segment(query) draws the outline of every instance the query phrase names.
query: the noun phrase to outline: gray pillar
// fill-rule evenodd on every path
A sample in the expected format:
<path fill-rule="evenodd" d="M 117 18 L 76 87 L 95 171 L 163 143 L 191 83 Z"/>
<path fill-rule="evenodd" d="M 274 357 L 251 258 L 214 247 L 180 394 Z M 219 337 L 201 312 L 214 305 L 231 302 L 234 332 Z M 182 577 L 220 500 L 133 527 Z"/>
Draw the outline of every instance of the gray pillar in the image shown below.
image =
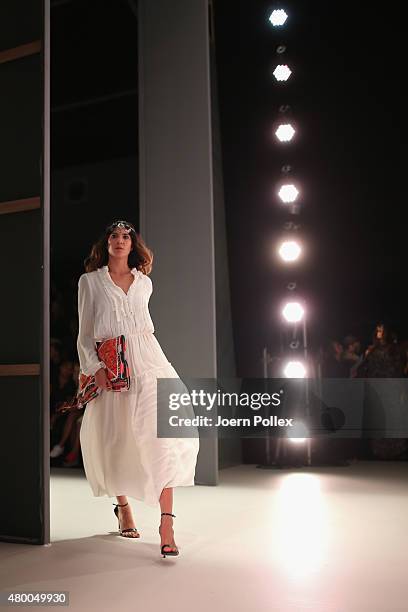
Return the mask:
<path fill-rule="evenodd" d="M 153 289 L 150 305 L 157 337 L 167 356 L 181 377 L 215 377 L 217 372 L 214 238 L 209 42 L 207 0 L 139 0 L 139 72 L 140 206 L 141 234 L 154 252 Z M 196 474 L 197 484 L 216 484 L 218 479 L 218 445 L 216 439 L 202 439 Z"/>

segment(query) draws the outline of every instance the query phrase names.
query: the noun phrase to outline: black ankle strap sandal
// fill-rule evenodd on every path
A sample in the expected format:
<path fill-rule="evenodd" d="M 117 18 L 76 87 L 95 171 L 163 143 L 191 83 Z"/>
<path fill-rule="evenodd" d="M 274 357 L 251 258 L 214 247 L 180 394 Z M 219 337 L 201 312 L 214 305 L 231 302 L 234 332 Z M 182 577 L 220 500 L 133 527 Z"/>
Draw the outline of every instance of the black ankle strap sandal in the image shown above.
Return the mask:
<path fill-rule="evenodd" d="M 164 548 L 174 548 L 176 547 L 169 544 L 163 544 L 161 547 L 161 554 L 164 558 L 167 556 L 175 556 L 179 555 L 179 551 L 178 549 L 173 551 L 165 551 Z M 171 517 L 176 517 L 176 515 L 169 513 L 164 512 L 160 514 L 162 515 L 161 516 L 166 515 L 173 516 Z M 159 532 L 160 534 L 160 529 L 161 525 L 159 527 Z"/>
<path fill-rule="evenodd" d="M 123 531 L 120 527 L 120 522 L 118 514 L 118 507 L 124 507 L 130 504 L 129 503 L 128 501 L 126 504 L 112 504 L 115 506 L 114 510 L 114 514 L 115 514 L 118 520 L 119 526 L 119 533 L 121 536 L 129 538 L 130 537 L 135 537 L 137 538 L 141 536 L 138 532 L 137 528 L 131 528 L 123 529 Z M 123 533 L 134 532 L 138 535 L 132 536 L 124 536 Z"/>

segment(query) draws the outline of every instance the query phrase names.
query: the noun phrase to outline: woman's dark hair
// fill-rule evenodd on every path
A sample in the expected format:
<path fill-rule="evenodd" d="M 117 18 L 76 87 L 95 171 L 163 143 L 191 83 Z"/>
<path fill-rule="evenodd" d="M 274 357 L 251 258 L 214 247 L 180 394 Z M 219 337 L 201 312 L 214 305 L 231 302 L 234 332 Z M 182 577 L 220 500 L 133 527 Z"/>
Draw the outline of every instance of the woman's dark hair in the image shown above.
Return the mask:
<path fill-rule="evenodd" d="M 377 346 L 380 345 L 388 344 L 392 343 L 396 341 L 396 335 L 391 329 L 388 323 L 384 321 L 379 321 L 377 324 L 375 329 L 373 333 L 372 339 L 373 345 Z M 377 338 L 377 332 L 379 327 L 383 327 L 383 336 L 381 339 Z"/>
<path fill-rule="evenodd" d="M 108 246 L 108 238 L 118 226 L 130 230 L 129 234 L 132 242 L 132 249 L 128 257 L 128 265 L 130 269 L 136 268 L 146 275 L 150 274 L 152 269 L 153 255 L 152 251 L 148 248 L 139 233 L 137 233 L 134 226 L 130 223 L 126 221 L 115 221 L 108 226 L 95 244 L 92 247 L 90 255 L 84 261 L 85 272 L 89 272 L 94 271 L 108 264 L 109 259 Z"/>

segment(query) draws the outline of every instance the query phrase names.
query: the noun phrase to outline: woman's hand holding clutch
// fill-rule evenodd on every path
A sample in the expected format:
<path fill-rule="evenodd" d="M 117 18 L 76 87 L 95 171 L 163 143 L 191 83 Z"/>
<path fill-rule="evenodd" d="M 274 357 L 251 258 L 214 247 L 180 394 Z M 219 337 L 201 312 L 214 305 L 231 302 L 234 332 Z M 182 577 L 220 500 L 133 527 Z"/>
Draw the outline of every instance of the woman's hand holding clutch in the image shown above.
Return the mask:
<path fill-rule="evenodd" d="M 106 366 L 101 368 L 94 374 L 89 376 L 80 369 L 77 392 L 71 400 L 62 404 L 61 408 L 56 408 L 56 412 L 64 412 L 68 410 L 81 409 L 100 394 L 102 390 L 108 390 L 114 392 L 128 391 L 130 387 L 130 374 L 128 364 L 126 358 L 126 339 L 124 334 L 104 341 L 97 341 L 95 346 L 98 358 Z"/>
<path fill-rule="evenodd" d="M 95 382 L 97 386 L 101 388 L 106 390 L 110 390 L 112 387 L 111 382 L 110 382 L 106 373 L 106 369 L 104 368 L 100 368 L 95 374 Z"/>

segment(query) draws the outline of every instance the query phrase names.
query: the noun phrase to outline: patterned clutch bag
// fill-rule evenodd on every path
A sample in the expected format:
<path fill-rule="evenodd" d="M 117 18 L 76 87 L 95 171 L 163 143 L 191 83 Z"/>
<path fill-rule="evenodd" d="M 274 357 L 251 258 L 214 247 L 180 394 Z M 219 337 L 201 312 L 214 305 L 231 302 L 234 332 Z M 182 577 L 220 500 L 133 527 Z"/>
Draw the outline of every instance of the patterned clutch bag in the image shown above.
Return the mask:
<path fill-rule="evenodd" d="M 126 358 L 126 340 L 124 335 L 121 335 L 104 341 L 96 342 L 96 349 L 99 360 L 105 363 L 107 377 L 111 384 L 111 390 L 115 392 L 127 391 L 130 387 L 130 374 L 128 364 Z M 79 383 L 77 393 L 71 401 L 63 403 L 56 411 L 59 412 L 66 412 L 67 410 L 80 409 L 101 393 L 102 389 L 96 385 L 95 376 L 86 375 L 81 371 L 79 377 Z"/>

